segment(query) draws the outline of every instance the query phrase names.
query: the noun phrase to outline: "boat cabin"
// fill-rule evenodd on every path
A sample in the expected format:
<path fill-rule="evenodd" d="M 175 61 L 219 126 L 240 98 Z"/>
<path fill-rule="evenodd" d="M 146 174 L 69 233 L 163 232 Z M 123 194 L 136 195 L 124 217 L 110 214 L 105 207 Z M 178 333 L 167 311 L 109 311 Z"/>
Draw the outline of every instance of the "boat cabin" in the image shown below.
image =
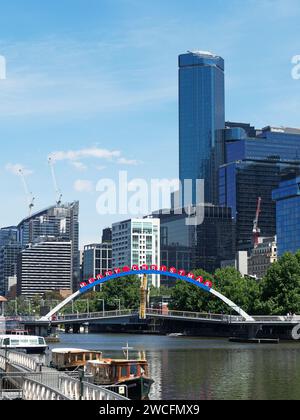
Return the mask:
<path fill-rule="evenodd" d="M 123 360 L 105 359 L 101 359 L 103 360 L 87 362 L 86 367 L 86 372 L 94 377 L 94 383 L 97 385 L 109 385 L 114 384 L 121 383 L 143 377 L 148 377 L 149 373 L 148 366 L 148 362 L 145 360 Z"/>
<path fill-rule="evenodd" d="M 15 350 L 25 350 L 29 353 L 43 353 L 47 349 L 47 345 L 43 337 L 33 336 L 28 336 L 20 334 L 14 334 L 10 335 L 0 335 L 0 349 Z"/>
<path fill-rule="evenodd" d="M 85 366 L 87 362 L 101 360 L 102 356 L 102 352 L 96 351 L 91 351 L 79 349 L 74 349 L 68 348 L 70 349 L 56 349 L 52 350 L 52 359 L 51 366 L 59 370 L 74 370 L 81 367 Z"/>

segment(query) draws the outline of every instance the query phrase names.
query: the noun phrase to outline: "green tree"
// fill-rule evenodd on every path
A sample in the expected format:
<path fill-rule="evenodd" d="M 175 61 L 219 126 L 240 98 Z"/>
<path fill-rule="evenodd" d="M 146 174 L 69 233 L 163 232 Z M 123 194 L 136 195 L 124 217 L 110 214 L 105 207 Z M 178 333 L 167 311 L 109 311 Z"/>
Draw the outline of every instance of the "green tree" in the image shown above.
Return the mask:
<path fill-rule="evenodd" d="M 214 276 L 207 273 L 202 270 L 197 270 L 193 273 L 197 276 L 201 276 L 206 280 L 211 280 L 213 284 L 213 288 L 223 294 L 248 313 L 255 314 L 260 304 L 261 289 L 258 281 L 248 277 L 243 277 L 235 268 L 227 267 L 229 268 L 220 269 L 216 271 Z M 170 308 L 177 310 L 217 313 L 231 313 L 232 311 L 227 305 L 217 298 L 195 286 L 185 282 L 179 281 L 173 289 L 171 294 L 172 300 Z"/>
<path fill-rule="evenodd" d="M 262 282 L 262 291 L 260 312 L 269 315 L 284 315 L 288 313 L 300 313 L 300 250 L 295 255 L 287 253 L 271 266 L 268 271 Z"/>

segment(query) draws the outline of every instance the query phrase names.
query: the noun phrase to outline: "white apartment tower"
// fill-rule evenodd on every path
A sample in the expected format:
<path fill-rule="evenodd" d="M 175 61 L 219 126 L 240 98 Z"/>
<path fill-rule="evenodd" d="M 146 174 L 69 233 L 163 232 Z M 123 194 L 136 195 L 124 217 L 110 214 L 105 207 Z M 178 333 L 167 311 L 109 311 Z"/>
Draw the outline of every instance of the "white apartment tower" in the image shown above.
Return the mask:
<path fill-rule="evenodd" d="M 121 268 L 125 266 L 133 267 L 132 266 L 137 264 L 140 268 L 143 265 L 155 265 L 160 266 L 160 220 L 155 218 L 146 218 L 144 219 L 133 219 L 113 224 L 112 231 L 112 262 L 113 268 Z M 160 287 L 160 275 L 154 275 L 149 277 L 149 281 L 152 282 L 152 285 L 158 288 Z"/>

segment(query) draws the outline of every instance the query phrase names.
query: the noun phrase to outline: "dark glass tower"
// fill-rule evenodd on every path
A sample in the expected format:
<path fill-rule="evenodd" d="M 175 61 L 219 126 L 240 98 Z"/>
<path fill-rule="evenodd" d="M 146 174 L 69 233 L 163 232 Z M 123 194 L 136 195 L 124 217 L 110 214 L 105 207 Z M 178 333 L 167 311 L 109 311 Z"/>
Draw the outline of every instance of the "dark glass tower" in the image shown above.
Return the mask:
<path fill-rule="evenodd" d="M 179 139 L 180 147 L 179 158 L 180 172 L 179 176 L 182 183 L 188 179 L 193 180 L 193 192 L 191 202 L 184 201 L 185 204 L 197 204 L 196 189 L 196 179 L 205 179 L 205 202 L 212 203 L 218 203 L 218 167 L 224 163 L 221 130 L 225 128 L 224 59 L 207 52 L 189 52 L 179 56 Z"/>

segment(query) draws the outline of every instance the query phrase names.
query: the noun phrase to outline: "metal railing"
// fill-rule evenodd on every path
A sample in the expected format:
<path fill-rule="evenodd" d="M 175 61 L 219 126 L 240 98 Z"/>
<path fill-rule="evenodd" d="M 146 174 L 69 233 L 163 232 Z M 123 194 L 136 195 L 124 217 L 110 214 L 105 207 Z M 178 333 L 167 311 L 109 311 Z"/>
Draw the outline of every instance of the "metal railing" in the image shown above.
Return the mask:
<path fill-rule="evenodd" d="M 159 309 L 147 309 L 147 315 L 154 316 L 173 318 L 197 319 L 202 320 L 207 320 L 223 322 L 240 321 L 244 319 L 239 316 L 226 315 L 221 314 L 203 313 L 169 310 L 165 312 Z"/>
<path fill-rule="evenodd" d="M 16 365 L 26 369 L 32 372 L 36 372 L 39 369 L 40 365 L 37 361 L 28 355 L 24 353 L 12 351 L 7 351 L 4 350 L 0 351 L 0 369 L 4 370 L 7 362 L 11 364 L 12 365 Z M 2 369 L 3 365 L 4 367 L 3 369 Z"/>
<path fill-rule="evenodd" d="M 75 400 L 86 400 L 107 401 L 128 400 L 127 398 L 113 392 L 106 388 L 103 388 L 86 382 L 82 382 L 78 380 L 65 376 L 60 378 L 60 386 L 61 392 L 65 395 L 70 399 Z"/>
<path fill-rule="evenodd" d="M 28 400 L 40 400 L 44 401 L 51 400 L 70 400 L 70 398 L 56 389 L 54 389 L 42 383 L 29 378 L 25 378 L 24 380 L 22 389 L 23 393 L 23 399 Z"/>
<path fill-rule="evenodd" d="M 64 315 L 56 316 L 53 317 L 52 321 L 59 322 L 63 322 L 77 320 L 85 320 L 94 319 L 109 318 L 126 316 L 131 315 L 136 312 L 132 310 L 129 309 L 127 310 L 104 311 L 94 313 L 90 312 L 91 313 L 86 313 L 68 314 Z"/>
<path fill-rule="evenodd" d="M 9 352 L 1 352 L 0 357 L 0 369 L 4 372 L 0 373 L 1 387 L 4 380 L 10 383 L 12 387 L 23 391 L 23 399 L 32 400 L 60 400 L 64 399 L 81 400 L 96 400 L 100 401 L 119 400 L 126 400 L 127 390 L 124 388 L 124 397 L 117 389 L 113 390 L 109 387 L 102 387 L 86 382 L 84 376 L 81 378 L 78 372 L 74 373 L 62 373 L 50 368 L 42 367 L 37 361 L 23 353 Z M 28 372 L 17 369 L 28 369 Z"/>

